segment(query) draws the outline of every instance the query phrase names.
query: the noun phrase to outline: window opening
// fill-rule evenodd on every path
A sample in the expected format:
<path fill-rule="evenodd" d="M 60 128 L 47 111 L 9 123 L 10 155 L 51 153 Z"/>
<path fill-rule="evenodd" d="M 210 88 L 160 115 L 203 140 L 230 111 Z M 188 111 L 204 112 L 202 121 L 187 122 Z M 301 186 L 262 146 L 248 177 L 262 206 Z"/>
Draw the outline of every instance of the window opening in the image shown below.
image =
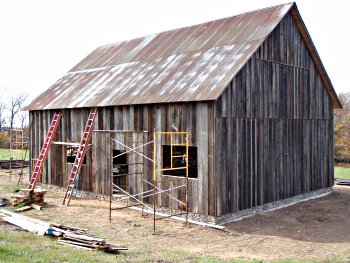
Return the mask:
<path fill-rule="evenodd" d="M 114 175 L 113 179 L 113 183 L 119 186 L 124 190 L 126 190 L 127 183 L 126 178 L 129 172 L 128 164 L 127 159 L 127 154 L 122 150 L 113 150 L 113 175 Z M 121 154 L 124 153 L 126 154 Z"/>
<path fill-rule="evenodd" d="M 171 146 L 169 145 L 163 145 L 163 168 L 166 169 L 171 167 L 171 161 L 173 168 L 186 167 L 186 146 L 172 146 L 173 147 L 171 155 Z M 189 146 L 188 149 L 189 153 L 188 170 L 188 174 L 189 178 L 198 178 L 198 170 L 197 151 L 197 147 Z M 164 171 L 164 174 L 169 175 L 175 176 L 186 177 L 186 169 L 180 169 L 178 170 L 174 170 Z"/>
<path fill-rule="evenodd" d="M 79 147 L 80 146 L 68 146 L 67 149 L 67 155 L 66 162 L 69 163 L 74 163 Z M 84 159 L 82 163 L 82 164 L 86 164 L 86 154 L 84 158 Z"/>

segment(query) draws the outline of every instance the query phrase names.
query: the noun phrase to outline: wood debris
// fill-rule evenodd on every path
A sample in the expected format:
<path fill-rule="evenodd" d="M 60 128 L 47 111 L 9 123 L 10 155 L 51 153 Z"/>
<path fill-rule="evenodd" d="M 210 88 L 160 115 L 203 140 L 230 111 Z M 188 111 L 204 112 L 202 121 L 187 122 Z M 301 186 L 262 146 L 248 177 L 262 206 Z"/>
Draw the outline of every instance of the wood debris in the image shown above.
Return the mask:
<path fill-rule="evenodd" d="M 42 210 L 42 206 L 40 205 L 35 204 L 31 204 L 31 207 L 37 210 Z"/>
<path fill-rule="evenodd" d="M 44 204 L 44 197 L 47 192 L 47 190 L 38 188 L 32 191 L 29 189 L 21 189 L 18 193 L 11 196 L 12 201 L 13 205 L 28 205 L 33 203 L 39 205 Z"/>
<path fill-rule="evenodd" d="M 11 169 L 15 169 L 22 168 L 22 164 L 23 166 L 24 167 L 29 167 L 29 161 L 25 161 L 24 160 L 23 165 L 21 160 L 11 160 L 13 161 L 7 160 L 4 160 L 0 161 L 0 168 L 3 169 L 10 169 L 11 166 Z"/>
<path fill-rule="evenodd" d="M 339 181 L 335 184 L 345 186 L 350 186 L 350 181 Z"/>
<path fill-rule="evenodd" d="M 86 229 L 78 228 L 54 223 L 50 223 L 14 213 L 3 209 L 0 209 L 0 217 L 2 217 L 4 221 L 18 226 L 25 230 L 41 235 L 51 235 L 55 236 L 59 238 L 58 243 L 60 244 L 72 246 L 77 247 L 82 249 L 95 250 L 99 250 L 111 252 L 114 252 L 122 250 L 127 250 L 127 248 L 114 244 L 107 243 L 105 239 L 99 237 L 88 235 Z"/>
<path fill-rule="evenodd" d="M 25 207 L 18 208 L 13 211 L 18 212 L 23 212 L 28 211 L 34 208 L 31 206 L 23 206 Z"/>
<path fill-rule="evenodd" d="M 21 215 L 2 209 L 0 211 L 0 215 L 2 215 L 3 220 L 7 222 L 18 226 L 27 231 L 35 233 L 39 235 L 51 234 L 52 233 L 52 229 L 50 225 L 51 224 L 44 221 L 43 221 L 31 218 Z"/>

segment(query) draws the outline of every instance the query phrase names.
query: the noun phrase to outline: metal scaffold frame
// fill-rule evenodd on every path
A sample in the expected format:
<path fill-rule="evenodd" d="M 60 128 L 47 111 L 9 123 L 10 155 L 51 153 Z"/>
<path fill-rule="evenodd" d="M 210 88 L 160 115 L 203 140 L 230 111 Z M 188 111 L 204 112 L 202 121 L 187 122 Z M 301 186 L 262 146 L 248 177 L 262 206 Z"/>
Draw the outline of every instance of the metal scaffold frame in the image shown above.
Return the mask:
<path fill-rule="evenodd" d="M 19 172 L 17 171 L 18 176 L 19 176 L 18 180 L 18 184 L 22 182 L 23 174 L 24 163 L 27 153 L 28 147 L 24 146 L 29 144 L 28 143 L 27 139 L 26 141 L 24 135 L 24 131 L 20 129 L 10 129 L 10 136 L 9 140 L 10 148 L 10 155 L 9 170 L 10 180 L 11 182 L 12 172 L 12 166 L 13 152 L 17 152 L 20 151 L 21 153 L 21 169 Z"/>
<path fill-rule="evenodd" d="M 111 162 L 110 191 L 110 200 L 109 219 L 111 219 L 112 210 L 121 209 L 136 206 L 142 206 L 142 215 L 146 210 L 148 213 L 153 212 L 153 228 L 155 232 L 156 226 L 155 222 L 159 219 L 172 217 L 176 216 L 185 215 L 185 222 L 188 223 L 188 168 L 189 141 L 188 132 L 153 132 L 153 141 L 145 142 L 145 138 L 144 136 L 148 132 L 130 131 L 108 131 L 112 133 L 125 134 L 133 134 L 133 137 L 142 135 L 142 141 L 138 140 L 139 145 L 133 141 L 132 142 L 125 140 L 125 142 L 121 142 L 111 137 L 111 143 L 116 143 L 124 147 L 125 151 L 111 158 L 116 158 L 122 155 L 130 153 L 136 154 L 144 159 L 153 163 L 153 175 L 151 181 L 145 179 L 144 172 L 144 163 L 142 160 L 142 173 L 136 173 L 141 175 L 141 192 L 133 194 L 127 191 L 128 185 L 126 186 L 126 190 L 113 182 L 114 175 L 113 174 L 113 162 Z M 162 189 L 160 185 L 162 182 L 183 179 L 183 177 L 173 177 L 157 179 L 164 171 L 173 171 L 176 170 L 185 170 L 186 183 L 169 189 Z M 164 168 L 161 163 L 160 152 L 160 147 L 162 144 L 162 139 L 167 136 L 170 137 L 170 167 Z M 163 215 L 157 219 L 156 215 L 161 215 L 157 213 L 158 203 L 158 197 L 164 193 L 170 200 L 170 214 L 166 216 Z M 116 192 L 121 192 L 126 201 L 127 205 L 120 207 L 112 208 L 113 198 L 113 194 Z M 173 196 L 173 190 L 180 188 L 185 188 L 185 200 L 184 202 Z M 184 207 L 185 207 L 185 213 L 173 214 L 173 208 L 172 206 L 173 200 Z M 144 147 L 153 143 L 153 159 L 145 155 Z M 185 154 L 177 156 L 173 152 L 173 147 L 180 146 L 185 147 Z M 181 158 L 185 161 L 185 165 L 181 167 L 173 167 L 173 161 L 177 158 Z M 148 197 L 153 197 L 153 205 L 144 201 Z M 176 136 L 181 138 L 180 143 L 175 141 Z M 124 176 L 136 175 L 134 173 L 129 173 Z M 144 191 L 146 184 L 149 190 Z M 129 200 L 132 200 L 134 204 L 130 205 Z M 126 165 L 134 165 L 133 163 L 129 163 Z M 128 136 L 123 137 L 128 139 Z"/>

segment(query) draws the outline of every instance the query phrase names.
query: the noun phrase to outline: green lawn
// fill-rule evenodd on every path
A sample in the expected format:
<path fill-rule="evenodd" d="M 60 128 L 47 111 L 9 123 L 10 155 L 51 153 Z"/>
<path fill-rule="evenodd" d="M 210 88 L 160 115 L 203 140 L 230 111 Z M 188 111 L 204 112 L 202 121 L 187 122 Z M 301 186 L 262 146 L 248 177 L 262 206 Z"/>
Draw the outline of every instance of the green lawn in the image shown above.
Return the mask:
<path fill-rule="evenodd" d="M 10 158 L 10 150 L 8 149 L 0 149 L 0 160 L 9 160 Z M 11 155 L 13 159 L 21 160 L 22 156 L 22 152 L 20 151 L 13 151 L 12 150 Z M 29 160 L 29 151 L 27 151 L 26 160 Z M 23 156 L 25 153 L 25 151 L 23 151 Z"/>
<path fill-rule="evenodd" d="M 334 172 L 334 177 L 340 179 L 350 179 L 350 168 L 340 167 L 335 167 Z"/>
<path fill-rule="evenodd" d="M 93 262 L 165 262 L 201 262 L 212 263 L 231 262 L 233 261 L 198 255 L 182 251 L 177 251 L 170 248 L 168 249 L 156 249 L 150 244 L 145 244 L 141 251 L 132 249 L 114 254 L 96 251 L 88 251 L 58 244 L 57 239 L 49 236 L 39 236 L 33 233 L 18 231 L 9 231 L 7 232 L 0 232 L 0 263 L 5 262 L 21 263 L 22 262 L 44 262 L 52 263 L 65 262 L 69 263 L 80 262 L 88 263 Z M 234 262 L 245 262 L 248 260 L 240 260 Z M 261 261 L 253 261 L 256 262 L 263 262 Z"/>
<path fill-rule="evenodd" d="M 124 258 L 123 254 L 113 255 L 100 252 L 82 250 L 58 244 L 56 239 L 48 237 L 43 237 L 30 233 L 17 231 L 19 232 L 8 232 L 6 233 L 0 232 L 0 262 L 67 262 L 115 262 L 117 257 L 119 257 L 119 261 Z"/>

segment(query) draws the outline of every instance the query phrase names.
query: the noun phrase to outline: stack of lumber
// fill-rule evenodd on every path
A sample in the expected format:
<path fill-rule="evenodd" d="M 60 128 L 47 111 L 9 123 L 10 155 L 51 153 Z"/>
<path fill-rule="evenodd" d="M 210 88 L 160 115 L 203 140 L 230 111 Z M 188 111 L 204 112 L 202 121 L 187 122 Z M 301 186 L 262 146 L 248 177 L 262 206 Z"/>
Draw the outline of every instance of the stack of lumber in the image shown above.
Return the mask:
<path fill-rule="evenodd" d="M 12 169 L 15 169 L 22 168 L 22 161 L 20 160 L 14 161 L 16 160 L 9 161 L 10 160 L 6 161 L 0 161 L 0 168 L 3 169 L 10 169 L 10 165 Z M 29 166 L 29 162 L 28 161 L 24 161 L 23 163 L 23 167 L 27 167 Z"/>
<path fill-rule="evenodd" d="M 335 184 L 345 186 L 350 186 L 350 181 L 344 181 L 346 180 L 342 181 L 339 181 Z"/>
<path fill-rule="evenodd" d="M 99 250 L 111 252 L 114 252 L 122 250 L 127 250 L 127 248 L 119 246 L 115 244 L 106 243 L 105 239 L 89 235 L 86 233 L 87 229 L 78 228 L 54 223 L 50 223 L 43 221 L 24 216 L 1 209 L 0 212 L 0 216 L 5 221 L 20 227 L 25 230 L 41 235 L 52 235 L 58 237 L 59 239 L 58 243 L 60 244 L 72 246 L 88 250 Z"/>
<path fill-rule="evenodd" d="M 127 250 L 127 248 L 119 246 L 115 244 L 111 244 L 106 242 L 105 239 L 93 236 L 80 234 L 77 234 L 66 232 L 64 233 L 63 233 L 58 242 L 61 244 L 73 246 L 89 250 L 99 250 L 106 251 L 110 252 L 123 250 Z"/>
<path fill-rule="evenodd" d="M 3 209 L 0 210 L 0 215 L 4 221 L 5 221 L 11 224 L 18 226 L 27 231 L 35 233 L 39 235 L 52 234 L 52 231 L 51 224 L 43 221 L 31 218 L 14 213 Z"/>
<path fill-rule="evenodd" d="M 12 202 L 15 206 L 18 205 L 30 204 L 33 203 L 37 205 L 42 206 L 45 204 L 44 199 L 44 197 L 47 192 L 47 190 L 39 188 L 35 189 L 33 191 L 29 189 L 21 189 L 18 193 L 11 196 Z"/>

